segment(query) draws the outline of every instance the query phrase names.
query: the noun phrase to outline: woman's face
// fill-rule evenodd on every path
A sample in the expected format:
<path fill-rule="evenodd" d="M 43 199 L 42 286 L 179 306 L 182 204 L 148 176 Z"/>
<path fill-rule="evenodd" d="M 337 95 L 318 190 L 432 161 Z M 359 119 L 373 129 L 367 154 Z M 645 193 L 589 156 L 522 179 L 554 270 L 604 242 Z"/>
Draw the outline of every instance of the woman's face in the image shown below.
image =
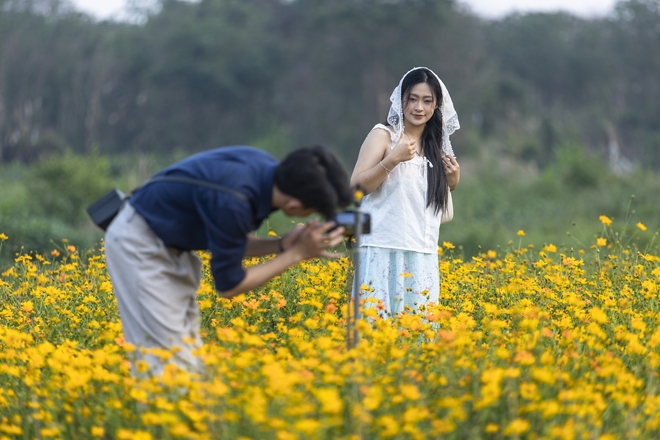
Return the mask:
<path fill-rule="evenodd" d="M 436 107 L 436 100 L 432 90 L 427 83 L 419 83 L 410 88 L 410 93 L 404 105 L 404 116 L 405 122 L 416 126 L 423 125 L 432 117 Z"/>

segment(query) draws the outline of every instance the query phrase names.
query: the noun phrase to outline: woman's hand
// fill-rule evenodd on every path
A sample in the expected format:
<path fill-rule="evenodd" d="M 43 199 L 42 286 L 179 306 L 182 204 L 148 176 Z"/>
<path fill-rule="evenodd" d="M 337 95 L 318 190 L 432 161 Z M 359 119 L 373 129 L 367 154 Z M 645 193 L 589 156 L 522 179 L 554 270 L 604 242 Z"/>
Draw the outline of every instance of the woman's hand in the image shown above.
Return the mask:
<path fill-rule="evenodd" d="M 456 160 L 454 156 L 442 156 L 442 164 L 445 170 L 447 180 L 450 190 L 454 190 L 459 182 L 460 178 L 460 166 Z"/>
<path fill-rule="evenodd" d="M 417 153 L 417 148 L 416 141 L 412 141 L 404 134 L 400 140 L 385 157 L 384 161 L 387 160 L 387 164 L 393 167 L 402 162 L 408 161 L 414 158 Z"/>

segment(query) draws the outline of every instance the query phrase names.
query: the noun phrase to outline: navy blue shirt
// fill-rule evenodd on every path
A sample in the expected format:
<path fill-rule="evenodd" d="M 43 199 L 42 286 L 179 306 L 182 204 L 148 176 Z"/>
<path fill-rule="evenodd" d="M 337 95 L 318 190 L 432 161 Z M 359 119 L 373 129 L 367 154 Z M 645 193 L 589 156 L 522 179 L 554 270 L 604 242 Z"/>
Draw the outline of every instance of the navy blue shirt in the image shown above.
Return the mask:
<path fill-rule="evenodd" d="M 211 267 L 217 290 L 229 290 L 239 284 L 245 276 L 242 261 L 246 250 L 248 234 L 258 228 L 262 222 L 272 211 L 272 193 L 275 169 L 278 163 L 274 157 L 258 149 L 242 146 L 219 148 L 194 155 L 159 172 L 154 176 L 181 175 L 207 181 L 230 188 L 245 195 L 248 200 L 244 200 L 236 195 L 187 183 L 161 181 L 149 184 L 139 189 L 132 195 L 130 202 L 164 244 L 182 250 L 209 250 L 212 254 Z"/>

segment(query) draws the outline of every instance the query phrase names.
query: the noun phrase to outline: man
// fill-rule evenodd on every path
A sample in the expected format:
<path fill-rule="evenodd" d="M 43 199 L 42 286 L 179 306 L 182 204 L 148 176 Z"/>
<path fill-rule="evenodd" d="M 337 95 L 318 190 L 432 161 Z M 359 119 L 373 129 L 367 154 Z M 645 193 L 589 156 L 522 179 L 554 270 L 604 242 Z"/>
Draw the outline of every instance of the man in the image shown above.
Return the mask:
<path fill-rule="evenodd" d="M 343 228 L 332 229 L 335 223 L 313 221 L 293 229 L 280 239 L 255 237 L 250 235 L 275 210 L 282 210 L 287 216 L 304 217 L 316 212 L 331 220 L 338 209 L 351 204 L 352 196 L 346 173 L 337 158 L 326 148 L 318 146 L 295 150 L 278 163 L 271 155 L 250 147 L 225 147 L 196 154 L 157 173 L 154 177 L 175 176 L 195 179 L 226 187 L 225 191 L 187 182 L 160 180 L 144 185 L 134 192 L 107 229 L 105 240 L 106 263 L 118 304 L 125 340 L 138 347 L 171 349 L 177 346 L 174 362 L 184 368 L 196 370 L 198 362 L 192 351 L 201 345 L 198 303 L 195 296 L 201 280 L 201 263 L 192 250 L 210 250 L 212 272 L 216 288 L 222 296 L 228 298 L 259 287 L 294 264 L 309 258 L 338 256 L 327 251 L 342 241 Z M 244 269 L 241 264 L 244 257 L 279 254 L 265 263 Z M 139 358 L 146 360 L 153 374 L 160 375 L 163 366 L 158 356 L 147 354 Z"/>

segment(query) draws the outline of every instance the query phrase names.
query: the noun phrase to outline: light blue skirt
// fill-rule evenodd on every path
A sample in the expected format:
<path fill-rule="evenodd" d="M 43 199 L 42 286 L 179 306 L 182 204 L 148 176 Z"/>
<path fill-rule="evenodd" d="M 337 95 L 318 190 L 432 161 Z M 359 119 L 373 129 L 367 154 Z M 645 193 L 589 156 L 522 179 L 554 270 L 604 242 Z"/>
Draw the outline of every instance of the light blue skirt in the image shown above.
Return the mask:
<path fill-rule="evenodd" d="M 405 311 L 412 312 L 419 310 L 421 306 L 438 302 L 440 281 L 439 276 L 438 255 L 384 248 L 366 246 L 361 248 L 361 256 L 359 272 L 355 274 L 354 281 L 360 288 L 361 296 L 365 301 L 365 308 L 373 307 L 377 309 L 382 316 L 391 316 Z"/>

